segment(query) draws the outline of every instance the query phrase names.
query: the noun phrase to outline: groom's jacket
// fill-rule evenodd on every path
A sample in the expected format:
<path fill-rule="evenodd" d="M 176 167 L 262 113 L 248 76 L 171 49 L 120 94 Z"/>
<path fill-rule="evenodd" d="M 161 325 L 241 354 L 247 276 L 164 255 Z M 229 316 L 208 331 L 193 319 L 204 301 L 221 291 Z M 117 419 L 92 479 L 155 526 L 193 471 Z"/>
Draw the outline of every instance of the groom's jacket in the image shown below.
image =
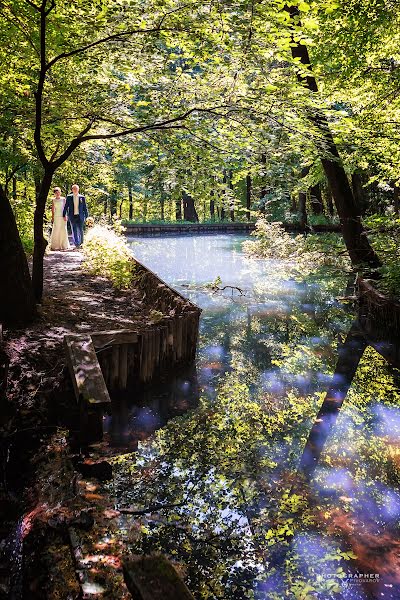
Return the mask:
<path fill-rule="evenodd" d="M 71 219 L 74 215 L 74 203 L 73 194 L 69 194 L 66 199 L 66 200 L 63 212 L 63 217 L 67 216 Z M 79 194 L 79 216 L 81 221 L 84 222 L 88 217 L 88 211 L 85 198 L 83 195 Z"/>

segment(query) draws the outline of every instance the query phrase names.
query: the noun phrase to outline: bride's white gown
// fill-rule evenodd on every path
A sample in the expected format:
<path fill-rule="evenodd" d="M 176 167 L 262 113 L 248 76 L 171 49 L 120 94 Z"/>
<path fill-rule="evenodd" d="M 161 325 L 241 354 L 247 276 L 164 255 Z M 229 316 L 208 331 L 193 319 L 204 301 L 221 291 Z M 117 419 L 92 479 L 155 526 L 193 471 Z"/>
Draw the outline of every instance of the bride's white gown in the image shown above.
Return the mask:
<path fill-rule="evenodd" d="M 53 199 L 54 207 L 54 218 L 51 236 L 50 239 L 50 246 L 51 250 L 66 250 L 70 248 L 69 243 L 67 231 L 67 224 L 63 216 L 63 211 L 65 203 L 65 197 L 60 197 L 59 199 L 55 198 Z"/>

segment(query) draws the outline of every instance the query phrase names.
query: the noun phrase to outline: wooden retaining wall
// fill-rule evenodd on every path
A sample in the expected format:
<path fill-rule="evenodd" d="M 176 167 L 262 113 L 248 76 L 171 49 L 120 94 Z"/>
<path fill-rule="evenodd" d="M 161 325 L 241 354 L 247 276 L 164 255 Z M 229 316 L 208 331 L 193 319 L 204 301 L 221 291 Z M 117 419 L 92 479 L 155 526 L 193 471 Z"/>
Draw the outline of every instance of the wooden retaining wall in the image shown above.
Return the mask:
<path fill-rule="evenodd" d="M 374 346 L 388 361 L 398 367 L 400 366 L 400 302 L 393 298 L 389 298 L 378 290 L 371 282 L 358 276 L 356 283 L 356 287 L 358 302 L 358 318 L 370 344 Z"/>
<path fill-rule="evenodd" d="M 255 222 L 233 222 L 231 223 L 210 223 L 206 224 L 196 223 L 168 223 L 156 225 L 143 223 L 139 224 L 132 224 L 124 223 L 125 230 L 126 235 L 161 234 L 194 233 L 251 233 L 255 228 Z"/>
<path fill-rule="evenodd" d="M 97 331 L 81 335 L 77 334 L 65 336 L 64 342 L 69 370 L 71 375 L 77 400 L 93 407 L 97 404 L 104 407 L 107 403 L 108 392 L 123 391 L 138 385 L 148 383 L 154 378 L 170 370 L 189 365 L 195 359 L 201 310 L 195 305 L 169 286 L 145 266 L 135 260 L 135 284 L 152 310 L 148 326 L 137 329 L 121 329 L 113 331 Z"/>
<path fill-rule="evenodd" d="M 93 332 L 84 334 L 66 335 L 64 340 L 67 362 L 80 412 L 82 439 L 92 442 L 101 439 L 102 435 L 101 425 L 103 413 L 112 411 L 112 392 L 122 392 L 150 382 L 170 370 L 176 370 L 194 361 L 197 346 L 200 309 L 169 286 L 150 270 L 135 260 L 135 278 L 134 285 L 142 292 L 143 298 L 152 309 L 148 326 L 132 329 Z"/>
<path fill-rule="evenodd" d="M 255 230 L 255 222 L 233 222 L 231 223 L 210 223 L 206 224 L 196 223 L 191 224 L 185 223 L 168 224 L 168 223 L 156 225 L 150 224 L 124 224 L 126 235 L 164 235 L 168 234 L 201 233 L 207 234 L 214 233 L 238 233 L 249 234 Z M 299 233 L 303 232 L 308 233 L 340 232 L 340 225 L 325 224 L 303 227 L 295 223 L 282 223 L 285 230 L 289 232 Z"/>
<path fill-rule="evenodd" d="M 152 307 L 154 312 L 154 322 L 147 327 L 137 330 L 125 330 L 106 332 L 95 332 L 91 335 L 101 369 L 107 386 L 110 392 L 117 390 L 122 391 L 134 385 L 150 382 L 154 377 L 172 369 L 189 364 L 194 360 L 197 346 L 199 319 L 201 310 L 170 287 L 151 271 L 135 260 L 135 284 Z"/>

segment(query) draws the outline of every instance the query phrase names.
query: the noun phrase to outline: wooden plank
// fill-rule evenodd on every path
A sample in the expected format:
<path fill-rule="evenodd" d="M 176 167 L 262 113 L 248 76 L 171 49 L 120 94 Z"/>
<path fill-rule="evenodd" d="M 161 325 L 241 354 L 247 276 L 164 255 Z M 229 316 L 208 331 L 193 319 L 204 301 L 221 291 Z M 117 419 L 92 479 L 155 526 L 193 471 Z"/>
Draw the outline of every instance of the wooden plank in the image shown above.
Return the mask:
<path fill-rule="evenodd" d="M 126 390 L 127 386 L 128 372 L 128 347 L 126 344 L 122 344 L 119 348 L 119 390 Z"/>
<path fill-rule="evenodd" d="M 103 375 L 105 381 L 107 386 L 109 385 L 110 358 L 111 354 L 110 348 L 105 350 L 97 354 Z"/>
<path fill-rule="evenodd" d="M 179 362 L 181 359 L 183 354 L 182 349 L 182 316 L 180 316 L 176 319 L 175 324 L 176 337 L 175 340 L 175 347 L 176 357 Z"/>
<path fill-rule="evenodd" d="M 64 338 L 64 345 L 69 369 L 72 379 L 76 397 L 79 403 L 84 402 L 90 405 L 106 405 L 111 404 L 111 400 L 103 376 L 90 335 L 66 335 Z"/>
<path fill-rule="evenodd" d="M 120 346 L 116 345 L 112 347 L 110 366 L 110 389 L 118 389 L 119 379 L 119 364 Z"/>
<path fill-rule="evenodd" d="M 121 330 L 98 332 L 91 333 L 92 340 L 94 345 L 97 349 L 110 345 L 132 344 L 138 342 L 138 335 L 137 331 L 130 330 L 126 329 L 121 329 Z"/>
<path fill-rule="evenodd" d="M 136 600 L 194 600 L 193 596 L 183 581 L 178 574 L 171 562 L 165 557 L 161 555 L 143 556 L 138 559 L 124 560 L 123 565 L 124 580 L 132 596 Z"/>
<path fill-rule="evenodd" d="M 155 330 L 155 363 L 158 367 L 159 366 L 161 362 L 160 349 L 161 327 L 157 327 Z"/>
<path fill-rule="evenodd" d="M 133 345 L 129 345 L 127 346 L 128 352 L 128 363 L 127 367 L 128 371 L 128 381 L 132 381 L 132 377 L 134 376 L 135 369 L 137 368 L 138 360 L 138 356 L 137 358 L 139 343 L 139 338 L 137 344 Z"/>
<path fill-rule="evenodd" d="M 139 377 L 140 381 L 146 381 L 147 363 L 147 358 L 148 336 L 148 330 L 142 331 L 141 339 L 140 354 Z"/>
<path fill-rule="evenodd" d="M 154 343 L 155 339 L 155 334 L 154 329 L 150 329 L 149 341 L 148 350 L 149 364 L 148 379 L 150 380 L 152 377 L 155 370 L 155 356 L 154 351 L 155 347 Z"/>

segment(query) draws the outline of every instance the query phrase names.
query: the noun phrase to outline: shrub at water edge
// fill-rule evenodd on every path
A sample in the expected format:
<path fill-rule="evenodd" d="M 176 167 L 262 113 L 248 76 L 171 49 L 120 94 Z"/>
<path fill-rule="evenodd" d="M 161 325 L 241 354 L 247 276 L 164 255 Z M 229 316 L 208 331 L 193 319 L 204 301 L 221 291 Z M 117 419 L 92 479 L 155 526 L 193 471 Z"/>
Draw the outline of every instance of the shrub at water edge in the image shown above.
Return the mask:
<path fill-rule="evenodd" d="M 131 285 L 134 271 L 134 264 L 129 247 L 124 236 L 117 232 L 110 226 L 97 224 L 90 228 L 87 232 L 82 248 L 84 256 L 83 268 L 90 274 L 104 276 L 111 280 L 113 284 L 120 289 L 126 289 Z"/>

